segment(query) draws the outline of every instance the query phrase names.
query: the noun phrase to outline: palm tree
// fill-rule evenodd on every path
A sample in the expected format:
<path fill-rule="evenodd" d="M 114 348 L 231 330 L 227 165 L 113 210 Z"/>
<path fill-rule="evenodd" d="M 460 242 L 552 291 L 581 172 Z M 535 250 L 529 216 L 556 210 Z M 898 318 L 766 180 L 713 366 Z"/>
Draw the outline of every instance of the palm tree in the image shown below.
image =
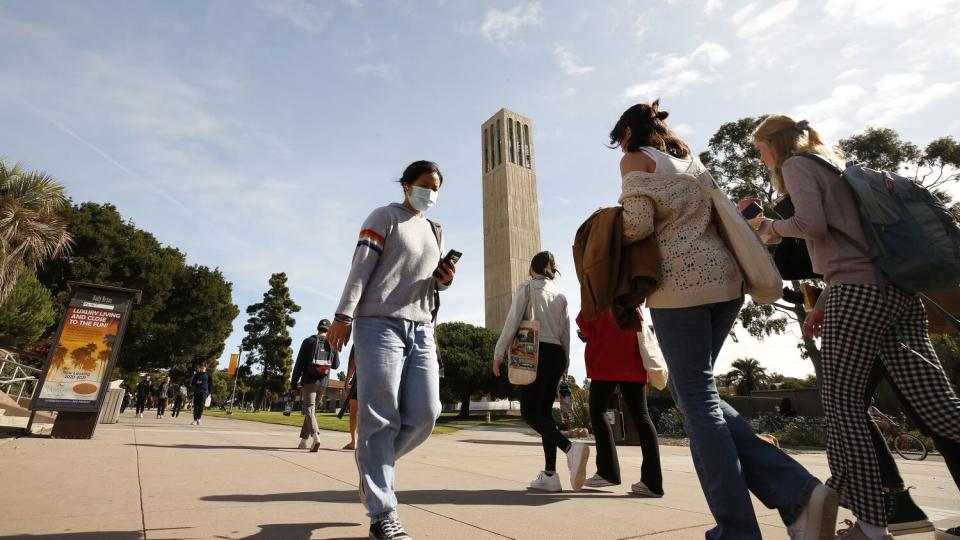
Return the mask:
<path fill-rule="evenodd" d="M 737 391 L 738 395 L 742 395 L 749 396 L 753 390 L 757 390 L 766 385 L 769 377 L 765 368 L 761 366 L 758 360 L 751 358 L 742 358 L 734 361 L 732 364 L 733 369 L 726 374 L 727 379 L 733 384 L 737 386 Z"/>
<path fill-rule="evenodd" d="M 68 223 L 61 213 L 69 207 L 70 202 L 65 193 L 65 187 L 47 174 L 37 171 L 25 172 L 20 164 L 10 165 L 0 159 L 0 304 L 5 301 L 15 284 L 22 265 L 33 270 L 46 260 L 68 252 L 72 244 L 72 237 L 68 230 Z"/>

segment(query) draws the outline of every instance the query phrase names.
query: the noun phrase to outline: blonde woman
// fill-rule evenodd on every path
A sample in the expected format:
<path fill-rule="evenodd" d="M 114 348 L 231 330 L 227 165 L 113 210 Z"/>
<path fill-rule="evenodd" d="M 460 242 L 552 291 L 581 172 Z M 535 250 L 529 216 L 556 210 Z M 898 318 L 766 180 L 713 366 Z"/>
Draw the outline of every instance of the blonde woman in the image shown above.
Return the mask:
<path fill-rule="evenodd" d="M 843 169 L 844 156 L 827 146 L 810 123 L 772 114 L 757 127 L 752 137 L 764 163 L 772 172 L 773 184 L 779 193 L 790 195 L 796 214 L 789 219 L 774 221 L 760 216 L 750 222 L 767 243 L 776 243 L 783 237 L 803 238 L 807 243 L 814 271 L 823 275 L 828 287 L 806 319 L 803 330 L 808 335 L 822 338 L 822 378 L 820 388 L 828 426 L 828 460 L 832 477 L 827 484 L 839 492 L 841 504 L 851 509 L 858 521 L 837 537 L 848 539 L 888 539 L 888 503 L 884 493 L 865 398 L 872 395 L 876 382 L 871 382 L 871 374 L 880 365 L 925 426 L 944 439 L 960 443 L 960 401 L 951 390 L 928 337 L 926 314 L 918 295 L 887 283 L 878 283 L 878 275 L 870 259 L 856 245 L 869 246 L 851 189 L 835 170 L 803 154 L 813 154 Z"/>
<path fill-rule="evenodd" d="M 623 150 L 621 162 L 624 241 L 629 243 L 653 236 L 661 253 L 661 280 L 646 300 L 663 355 L 670 371 L 669 385 L 673 396 L 682 412 L 698 477 L 717 526 L 705 533 L 708 539 L 761 539 L 761 533 L 750 496 L 751 492 L 768 507 L 777 509 L 791 539 L 821 539 L 833 537 L 837 507 L 837 496 L 785 453 L 758 438 L 746 420 L 720 398 L 713 373 L 715 362 L 743 304 L 743 278 L 734 257 L 719 236 L 712 218 L 712 201 L 695 176 L 705 169 L 689 148 L 666 124 L 667 114 L 656 101 L 651 104 L 636 104 L 624 112 L 610 133 L 611 146 Z"/>

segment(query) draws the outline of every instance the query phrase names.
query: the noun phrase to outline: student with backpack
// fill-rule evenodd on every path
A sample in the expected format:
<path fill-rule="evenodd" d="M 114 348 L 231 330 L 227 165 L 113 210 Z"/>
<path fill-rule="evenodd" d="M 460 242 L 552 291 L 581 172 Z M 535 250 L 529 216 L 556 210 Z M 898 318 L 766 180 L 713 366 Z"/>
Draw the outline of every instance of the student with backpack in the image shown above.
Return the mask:
<path fill-rule="evenodd" d="M 960 442 L 960 399 L 952 392 L 928 337 L 926 310 L 915 292 L 928 279 L 956 287 L 959 278 L 949 263 L 938 270 L 911 270 L 896 266 L 896 261 L 885 256 L 903 248 L 912 251 L 905 259 L 928 262 L 929 248 L 941 242 L 918 227 L 905 232 L 897 225 L 915 223 L 915 217 L 937 211 L 932 200 L 923 201 L 922 187 L 907 184 L 891 174 L 854 167 L 845 171 L 842 154 L 828 147 L 808 122 L 771 114 L 753 132 L 753 141 L 765 165 L 771 170 L 776 191 L 790 196 L 795 212 L 792 218 L 774 221 L 759 216 L 750 222 L 766 242 L 775 243 L 786 236 L 806 240 L 814 271 L 823 275 L 827 287 L 804 322 L 804 334 L 821 338 L 822 378 L 819 382 L 828 428 L 827 454 L 831 477 L 827 484 L 837 490 L 841 501 L 858 519 L 837 538 L 870 540 L 890 538 L 888 527 L 889 501 L 884 493 L 865 398 L 873 393 L 878 379 L 871 375 L 880 364 L 905 400 L 930 431 L 955 444 Z M 934 234 L 950 234 L 956 223 L 940 219 L 935 221 Z M 868 207 L 858 202 L 857 193 L 869 196 Z M 956 238 L 946 236 L 941 239 L 952 245 Z M 874 228 L 878 220 L 887 222 Z"/>
<path fill-rule="evenodd" d="M 175 389 L 176 394 L 175 394 L 172 412 L 171 415 L 173 417 L 178 417 L 186 401 L 188 395 L 187 391 L 186 386 L 182 385 L 178 385 Z"/>
<path fill-rule="evenodd" d="M 323 400 L 331 371 L 338 369 L 340 364 L 338 352 L 332 348 L 326 338 L 331 322 L 323 318 L 318 324 L 316 334 L 307 338 L 302 342 L 292 374 L 291 383 L 291 390 L 300 389 L 304 418 L 300 434 L 300 443 L 297 449 L 306 449 L 309 437 L 314 440 L 309 452 L 318 452 L 320 446 L 319 437 L 319 429 L 315 415 L 316 403 Z"/>
<path fill-rule="evenodd" d="M 682 413 L 697 473 L 717 526 L 706 533 L 707 538 L 762 538 L 750 495 L 751 491 L 767 507 L 777 509 L 791 539 L 819 539 L 832 537 L 836 519 L 837 495 L 785 453 L 757 437 L 747 421 L 720 398 L 713 372 L 717 358 L 744 302 L 745 279 L 737 260 L 720 236 L 714 217 L 716 209 L 706 183 L 705 168 L 685 143 L 670 130 L 666 122 L 667 115 L 656 102 L 632 106 L 624 112 L 610 133 L 611 147 L 622 149 L 621 170 L 624 242 L 631 243 L 653 236 L 660 252 L 661 279 L 646 297 L 658 342 L 669 371 L 668 385 Z"/>
<path fill-rule="evenodd" d="M 357 384 L 359 412 L 356 458 L 360 477 L 360 497 L 371 520 L 370 539 L 409 540 L 397 513 L 397 499 L 394 489 L 396 461 L 428 439 L 441 410 L 439 391 L 439 366 L 434 331 L 439 290 L 445 290 L 452 284 L 456 268 L 454 260 L 443 258 L 443 240 L 439 225 L 425 218 L 423 214 L 436 204 L 443 177 L 437 165 L 429 161 L 417 161 L 406 167 L 399 181 L 405 201 L 378 208 L 369 215 L 362 225 L 350 272 L 327 340 L 339 352 L 355 331 L 356 371 L 362 374 Z"/>
<path fill-rule="evenodd" d="M 580 442 L 572 442 L 560 432 L 553 417 L 552 412 L 559 384 L 569 366 L 570 322 L 566 297 L 554 283 L 555 277 L 559 274 L 553 254 L 546 250 L 533 256 L 529 270 L 530 278 L 519 285 L 495 348 L 492 369 L 494 376 L 500 376 L 500 367 L 523 320 L 530 316 L 540 323 L 540 342 L 535 381 L 520 387 L 521 415 L 528 425 L 540 435 L 545 459 L 545 467 L 530 484 L 531 489 L 558 493 L 562 488 L 556 469 L 557 448 L 566 453 L 571 489 L 578 490 L 582 488 L 589 459 L 589 447 Z"/>

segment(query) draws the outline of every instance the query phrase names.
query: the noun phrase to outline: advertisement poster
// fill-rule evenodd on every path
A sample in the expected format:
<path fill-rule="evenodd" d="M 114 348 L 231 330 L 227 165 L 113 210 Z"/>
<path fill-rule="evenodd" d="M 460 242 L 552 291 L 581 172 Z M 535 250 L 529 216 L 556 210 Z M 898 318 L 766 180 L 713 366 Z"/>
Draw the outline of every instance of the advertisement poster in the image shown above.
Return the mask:
<path fill-rule="evenodd" d="M 35 399 L 34 408 L 48 410 L 96 410 L 112 370 L 118 349 L 121 336 L 132 305 L 132 295 L 114 290 L 99 291 L 95 289 L 77 287 L 66 311 L 49 358 L 48 366 Z"/>

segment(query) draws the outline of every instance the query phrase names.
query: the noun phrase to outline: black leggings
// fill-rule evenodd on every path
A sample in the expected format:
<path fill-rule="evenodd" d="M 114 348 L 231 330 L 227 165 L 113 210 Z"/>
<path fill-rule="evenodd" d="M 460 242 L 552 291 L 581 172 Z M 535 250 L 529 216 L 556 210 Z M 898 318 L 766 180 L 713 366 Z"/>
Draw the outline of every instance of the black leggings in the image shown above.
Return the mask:
<path fill-rule="evenodd" d="M 142 414 L 145 408 L 146 401 L 146 397 L 139 397 L 139 395 L 136 399 L 136 414 Z"/>
<path fill-rule="evenodd" d="M 663 493 L 662 476 L 657 435 L 656 431 L 647 409 L 645 393 L 645 382 L 625 382 L 592 380 L 590 384 L 589 410 L 596 443 L 596 462 L 599 475 L 608 481 L 617 484 L 621 484 L 621 478 L 616 448 L 611 427 L 605 416 L 608 402 L 618 385 L 630 419 L 638 431 L 643 457 L 641 472 L 641 480 L 648 488 L 657 493 Z"/>
<path fill-rule="evenodd" d="M 195 421 L 199 421 L 202 417 L 205 405 L 207 394 L 203 394 L 198 392 L 194 394 L 193 405 L 193 416 Z"/>
<path fill-rule="evenodd" d="M 545 459 L 545 471 L 551 472 L 556 470 L 557 447 L 565 452 L 569 450 L 571 443 L 559 430 L 552 413 L 559 383 L 566 366 L 566 356 L 562 347 L 554 344 L 540 342 L 539 357 L 536 380 L 532 383 L 521 387 L 520 398 L 522 419 L 541 436 Z"/>
<path fill-rule="evenodd" d="M 865 401 L 868 408 L 879 383 L 885 378 L 891 388 L 898 399 L 904 411 L 913 424 L 925 435 L 932 439 L 937 449 L 941 454 L 956 485 L 960 490 L 960 444 L 941 436 L 929 429 L 904 396 L 884 367 L 882 362 L 877 361 L 874 365 L 869 377 Z M 887 488 L 902 488 L 905 482 L 900 475 L 898 467 L 883 436 L 873 421 L 869 425 L 879 467 L 882 485 Z"/>
<path fill-rule="evenodd" d="M 165 412 L 166 407 L 167 403 L 167 398 L 160 398 L 159 400 L 158 398 L 157 414 L 158 416 L 162 416 Z"/>

